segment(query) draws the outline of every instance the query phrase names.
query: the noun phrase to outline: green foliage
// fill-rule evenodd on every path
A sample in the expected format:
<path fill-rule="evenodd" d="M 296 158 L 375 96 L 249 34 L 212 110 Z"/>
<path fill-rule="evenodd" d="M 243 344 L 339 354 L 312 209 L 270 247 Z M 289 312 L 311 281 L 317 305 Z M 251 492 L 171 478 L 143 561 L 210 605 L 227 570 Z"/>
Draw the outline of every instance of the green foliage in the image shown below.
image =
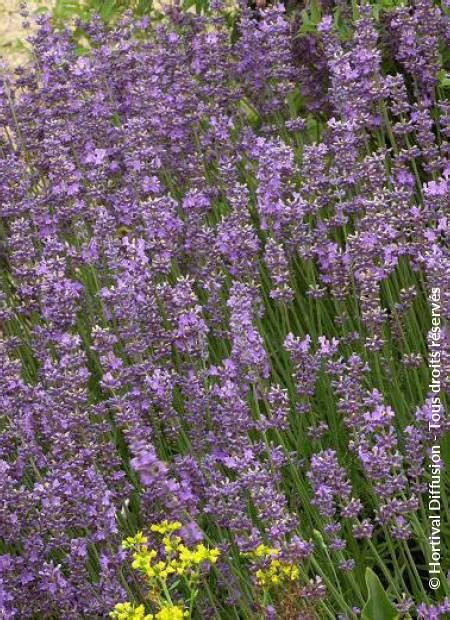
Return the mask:
<path fill-rule="evenodd" d="M 152 0 L 57 0 L 52 11 L 53 16 L 57 22 L 63 23 L 76 18 L 86 21 L 93 15 L 98 15 L 107 23 L 111 23 L 117 20 L 126 10 L 132 10 L 134 14 L 141 16 L 146 14 L 150 14 L 153 10 L 153 4 Z"/>

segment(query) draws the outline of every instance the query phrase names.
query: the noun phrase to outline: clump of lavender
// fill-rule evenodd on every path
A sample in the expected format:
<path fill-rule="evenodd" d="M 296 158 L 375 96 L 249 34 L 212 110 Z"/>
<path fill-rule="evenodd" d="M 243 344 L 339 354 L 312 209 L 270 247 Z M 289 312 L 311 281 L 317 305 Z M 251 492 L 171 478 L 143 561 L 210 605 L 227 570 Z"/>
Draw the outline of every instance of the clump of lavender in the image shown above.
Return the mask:
<path fill-rule="evenodd" d="M 173 5 L 157 22 L 126 15 L 112 27 L 95 18 L 83 25 L 83 41 L 43 16 L 33 38 L 31 63 L 0 78 L 0 315 L 2 322 L 0 390 L 0 614 L 2 618 L 101 618 L 122 607 L 141 619 L 153 609 L 146 584 L 132 569 L 120 541 L 126 537 L 152 537 L 151 523 L 177 523 L 180 540 L 164 540 L 158 552 L 165 562 L 147 571 L 164 570 L 164 600 L 173 592 L 172 613 L 204 618 L 369 617 L 373 605 L 420 618 L 444 618 L 449 614 L 448 539 L 441 527 L 439 589 L 430 591 L 428 570 L 435 548 L 426 495 L 439 482 L 443 521 L 448 519 L 445 463 L 448 450 L 444 371 L 448 367 L 449 259 L 446 243 L 449 197 L 449 123 L 443 60 L 449 16 L 436 2 L 417 0 L 403 7 L 319 2 L 292 16 L 280 5 L 229 12 L 217 3 L 199 15 Z M 170 570 L 170 555 L 181 540 L 202 555 L 203 543 L 220 551 L 217 563 L 199 572 L 194 585 Z M 186 608 L 182 595 L 196 586 L 195 607 Z M 436 388 L 436 367 L 441 368 L 441 385 Z"/>

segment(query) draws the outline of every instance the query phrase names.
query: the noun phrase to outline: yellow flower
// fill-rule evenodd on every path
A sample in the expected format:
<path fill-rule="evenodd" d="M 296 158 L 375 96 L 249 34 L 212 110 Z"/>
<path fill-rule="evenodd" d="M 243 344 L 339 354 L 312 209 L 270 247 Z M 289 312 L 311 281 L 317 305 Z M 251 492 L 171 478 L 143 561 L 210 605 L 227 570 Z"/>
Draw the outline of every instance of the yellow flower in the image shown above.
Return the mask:
<path fill-rule="evenodd" d="M 163 607 L 160 611 L 155 614 L 155 619 L 160 620 L 183 620 L 183 618 L 188 617 L 189 613 L 186 611 L 184 611 L 182 607 L 174 605 L 170 605 Z"/>
<path fill-rule="evenodd" d="M 278 585 L 284 581 L 289 580 L 293 581 L 297 579 L 299 575 L 299 569 L 295 564 L 286 563 L 276 559 L 273 559 L 267 567 L 260 569 L 256 572 L 256 578 L 258 585 L 265 587 L 269 585 Z"/>
<path fill-rule="evenodd" d="M 202 544 L 198 544 L 194 550 L 192 556 L 192 560 L 195 564 L 199 564 L 205 562 L 215 563 L 220 555 L 220 551 L 217 549 L 210 549 L 206 547 Z"/>
<path fill-rule="evenodd" d="M 299 574 L 299 568 L 296 566 L 292 564 L 284 564 L 281 569 L 284 575 L 285 575 L 292 581 L 296 580 L 298 578 Z"/>
<path fill-rule="evenodd" d="M 179 575 L 183 575 L 187 569 L 187 565 L 175 559 L 174 559 L 170 561 L 170 565 L 173 569 L 174 573 L 175 573 Z"/>
<path fill-rule="evenodd" d="M 132 604 L 128 602 L 124 603 L 118 603 L 112 612 L 109 613 L 110 617 L 116 620 L 153 620 L 154 617 L 153 614 L 145 614 L 145 610 L 144 605 L 140 605 L 136 607 Z"/>
<path fill-rule="evenodd" d="M 265 585 L 266 579 L 266 578 L 265 574 L 263 570 L 259 569 L 260 570 L 256 571 L 256 578 L 259 585 Z"/>
<path fill-rule="evenodd" d="M 132 567 L 137 570 L 139 570 L 148 576 L 149 576 L 152 571 L 152 560 L 157 557 L 157 551 L 153 550 L 144 549 L 140 551 L 133 554 L 133 558 Z"/>
<path fill-rule="evenodd" d="M 150 530 L 157 533 L 164 535 L 168 534 L 180 529 L 183 525 L 177 521 L 170 522 L 165 520 L 159 524 L 155 524 L 151 525 Z"/>
<path fill-rule="evenodd" d="M 134 537 L 129 537 L 125 539 L 122 543 L 122 547 L 125 549 L 130 549 L 136 547 L 145 545 L 148 541 L 147 536 L 146 538 L 140 530 Z"/>
<path fill-rule="evenodd" d="M 192 559 L 193 563 L 198 564 L 202 563 L 203 562 L 208 561 L 209 555 L 209 550 L 202 544 L 198 544 L 194 550 L 192 554 Z"/>
<path fill-rule="evenodd" d="M 198 544 L 194 549 L 190 549 L 181 544 L 178 548 L 179 560 L 184 567 L 191 565 L 198 565 L 205 562 L 216 563 L 220 554 L 219 550 L 215 548 L 211 549 L 202 544 Z"/>
<path fill-rule="evenodd" d="M 178 547 L 179 560 L 183 565 L 189 566 L 193 561 L 193 553 L 189 548 L 182 544 Z"/>
<path fill-rule="evenodd" d="M 215 548 L 209 550 L 209 561 L 213 564 L 217 562 L 219 555 L 220 557 L 220 553 L 219 549 Z"/>
<path fill-rule="evenodd" d="M 152 567 L 154 572 L 154 576 L 161 579 L 165 580 L 169 575 L 174 573 L 175 569 L 171 566 L 165 562 L 161 561 L 160 561 Z"/>
<path fill-rule="evenodd" d="M 278 575 L 274 575 L 270 578 L 270 582 L 274 585 L 276 585 L 280 583 L 280 577 Z"/>
<path fill-rule="evenodd" d="M 166 553 L 170 553 L 175 552 L 177 551 L 179 547 L 181 542 L 181 538 L 178 536 L 165 536 L 162 540 Z"/>
<path fill-rule="evenodd" d="M 273 548 L 263 544 L 261 544 L 255 549 L 253 553 L 255 557 L 268 557 L 272 555 L 277 555 L 280 553 L 279 549 Z"/>
<path fill-rule="evenodd" d="M 156 578 L 165 580 L 171 574 L 176 573 L 175 569 L 172 565 L 162 561 L 152 564 L 152 561 L 157 555 L 155 551 L 151 551 L 146 554 L 135 554 L 135 558 L 131 567 L 143 573 L 148 579 L 152 579 Z"/>

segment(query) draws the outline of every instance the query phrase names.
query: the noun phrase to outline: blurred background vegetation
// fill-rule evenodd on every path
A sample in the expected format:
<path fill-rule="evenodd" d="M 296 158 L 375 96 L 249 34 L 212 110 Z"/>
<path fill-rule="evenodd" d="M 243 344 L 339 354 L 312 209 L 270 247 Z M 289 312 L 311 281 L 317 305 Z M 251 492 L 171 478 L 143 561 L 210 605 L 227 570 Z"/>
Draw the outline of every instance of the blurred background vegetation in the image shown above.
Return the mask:
<path fill-rule="evenodd" d="M 30 15 L 29 28 L 33 30 L 33 15 L 45 12 L 51 12 L 55 20 L 64 23 L 77 18 L 88 20 L 90 15 L 98 14 L 107 22 L 113 21 L 129 8 L 137 15 L 150 14 L 154 12 L 158 13 L 166 0 L 114 0 L 29 0 L 25 3 L 21 0 L 0 0 L 0 57 L 13 67 L 27 60 L 27 38 L 29 31 L 24 25 L 23 9 Z M 195 5 L 199 0 L 188 0 L 187 4 Z"/>
<path fill-rule="evenodd" d="M 90 16 L 97 14 L 101 16 L 105 22 L 113 22 L 117 19 L 127 10 L 132 10 L 135 15 L 140 16 L 149 15 L 160 16 L 164 4 L 171 4 L 175 0 L 26 0 L 0 0 L 0 57 L 11 66 L 16 66 L 27 60 L 27 39 L 29 29 L 33 29 L 33 15 L 50 11 L 55 21 L 61 24 L 67 23 L 74 19 L 88 20 Z M 200 12 L 208 8 L 209 0 L 181 0 L 180 4 L 185 9 Z M 31 16 L 28 29 L 24 27 L 23 9 Z M 236 0 L 228 0 L 225 4 L 236 7 Z M 256 0 L 261 3 L 266 0 Z"/>

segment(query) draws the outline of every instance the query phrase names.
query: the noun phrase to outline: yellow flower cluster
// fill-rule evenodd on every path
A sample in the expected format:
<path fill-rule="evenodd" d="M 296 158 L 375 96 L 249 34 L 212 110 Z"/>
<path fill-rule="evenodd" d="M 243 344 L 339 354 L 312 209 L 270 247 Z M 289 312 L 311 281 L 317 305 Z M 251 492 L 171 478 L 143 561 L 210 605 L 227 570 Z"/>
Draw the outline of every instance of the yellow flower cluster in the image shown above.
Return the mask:
<path fill-rule="evenodd" d="M 299 575 L 299 568 L 293 564 L 282 562 L 276 559 L 270 561 L 268 568 L 260 569 L 256 572 L 257 581 L 260 586 L 265 587 L 271 585 L 277 585 L 286 580 L 290 580 L 293 581 L 297 579 Z"/>
<path fill-rule="evenodd" d="M 120 603 L 115 606 L 114 610 L 110 613 L 110 617 L 116 620 L 182 620 L 189 615 L 187 611 L 184 611 L 182 607 L 175 605 L 166 605 L 159 610 L 156 614 L 146 614 L 143 604 L 136 607 L 130 603 Z"/>
<path fill-rule="evenodd" d="M 220 554 L 218 549 L 210 549 L 202 544 L 198 544 L 192 549 L 183 544 L 180 537 L 173 534 L 181 527 L 181 523 L 164 521 L 160 524 L 152 525 L 150 530 L 163 536 L 162 540 L 166 554 L 166 559 L 154 562 L 158 555 L 155 550 L 147 549 L 147 538 L 139 531 L 135 537 L 127 538 L 122 545 L 126 549 L 134 549 L 132 567 L 141 572 L 150 580 L 165 580 L 171 575 L 182 575 L 195 572 L 200 565 L 207 562 L 215 564 Z"/>
<path fill-rule="evenodd" d="M 170 576 L 180 576 L 185 575 L 188 579 L 189 588 L 198 577 L 201 566 L 206 563 L 215 564 L 220 554 L 219 550 L 215 548 L 210 549 L 203 544 L 198 544 L 194 547 L 190 548 L 183 544 L 181 538 L 175 534 L 183 525 L 177 521 L 162 521 L 164 522 L 150 526 L 151 531 L 161 535 L 165 553 L 164 559 L 158 559 L 158 551 L 148 548 L 148 538 L 139 531 L 135 536 L 126 538 L 122 544 L 123 548 L 132 551 L 133 560 L 132 567 L 144 574 L 152 591 L 156 596 L 160 609 L 154 614 L 146 614 L 144 605 L 135 606 L 129 602 L 117 604 L 109 616 L 116 620 L 182 620 L 190 614 L 180 606 L 174 605 L 171 600 L 166 582 Z"/>
<path fill-rule="evenodd" d="M 280 550 L 261 544 L 253 551 L 245 555 L 257 560 L 260 559 L 265 559 L 269 560 L 268 565 L 256 571 L 256 577 L 258 584 L 262 587 L 267 587 L 271 585 L 277 585 L 287 580 L 295 581 L 299 575 L 299 569 L 296 565 L 279 560 L 276 556 L 280 555 Z"/>

